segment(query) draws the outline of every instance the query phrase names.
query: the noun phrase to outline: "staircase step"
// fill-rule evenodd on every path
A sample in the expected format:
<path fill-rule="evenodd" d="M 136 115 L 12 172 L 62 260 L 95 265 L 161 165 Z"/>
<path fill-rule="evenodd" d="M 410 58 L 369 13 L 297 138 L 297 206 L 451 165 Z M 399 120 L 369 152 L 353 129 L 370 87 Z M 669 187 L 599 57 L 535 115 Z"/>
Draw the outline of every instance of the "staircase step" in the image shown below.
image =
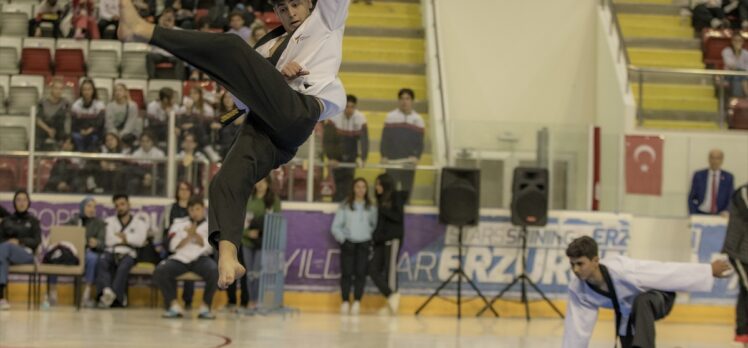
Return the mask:
<path fill-rule="evenodd" d="M 422 29 L 421 7 L 419 3 L 378 2 L 374 1 L 373 5 L 367 5 L 363 3 L 352 4 L 349 11 L 346 27 L 374 27 Z"/>
<path fill-rule="evenodd" d="M 631 2 L 632 1 L 621 2 L 615 1 L 615 7 L 617 14 L 645 14 L 668 15 L 674 15 L 679 16 L 683 14 L 684 6 L 669 3 L 667 4 L 639 3 Z"/>
<path fill-rule="evenodd" d="M 645 84 L 643 92 L 643 108 L 647 110 L 681 110 L 690 111 L 713 112 L 718 109 L 718 102 L 714 95 L 713 87 L 707 86 L 682 85 L 666 84 Z M 638 104 L 639 101 L 639 89 L 638 85 L 632 85 L 632 92 Z"/>
<path fill-rule="evenodd" d="M 625 40 L 627 48 L 649 48 L 672 49 L 680 49 L 701 50 L 701 40 L 694 38 L 664 38 L 642 37 L 627 37 Z"/>
<path fill-rule="evenodd" d="M 415 91 L 416 100 L 427 99 L 426 77 L 421 75 L 386 74 L 366 73 L 346 73 L 341 72 L 339 75 L 347 92 L 355 95 L 362 99 L 373 99 L 396 100 L 398 91 L 402 88 L 411 88 Z"/>
<path fill-rule="evenodd" d="M 389 37 L 412 38 L 422 38 L 425 36 L 423 28 L 397 28 L 375 27 L 354 26 L 352 27 L 346 27 L 345 36 L 362 36 Z"/>
<path fill-rule="evenodd" d="M 683 121 L 699 123 L 709 123 L 718 124 L 719 114 L 715 111 L 707 112 L 680 110 L 643 110 L 643 116 L 644 120 L 665 122 L 666 121 L 676 121 L 681 122 Z"/>
<path fill-rule="evenodd" d="M 719 130 L 719 125 L 714 122 L 686 121 L 669 120 L 644 120 L 641 127 L 645 128 L 654 129 L 679 129 L 702 130 Z"/>
<path fill-rule="evenodd" d="M 693 38 L 693 30 L 688 22 L 684 22 L 680 16 L 658 15 L 632 14 L 619 14 L 618 17 L 624 37 L 630 38 L 633 37 L 651 37 L 674 38 L 685 38 L 683 39 Z"/>
<path fill-rule="evenodd" d="M 412 64 L 398 63 L 394 64 L 384 63 L 362 62 L 355 62 L 343 61 L 340 71 L 345 72 L 376 73 L 397 74 L 426 75 L 426 66 L 424 62 Z"/>
<path fill-rule="evenodd" d="M 631 63 L 636 66 L 649 67 L 661 67 L 684 68 L 703 69 L 702 54 L 700 50 L 672 50 L 662 49 L 640 48 L 628 48 L 628 53 Z"/>
<path fill-rule="evenodd" d="M 416 64 L 424 62 L 424 41 L 420 39 L 388 38 L 366 37 L 345 37 L 343 47 L 343 60 L 347 61 L 358 62 L 397 63 L 408 64 Z"/>
<path fill-rule="evenodd" d="M 385 99 L 363 99 L 359 98 L 358 102 L 358 106 L 360 110 L 367 110 L 369 111 L 386 113 L 391 111 L 397 107 L 397 101 L 395 98 Z M 414 104 L 414 109 L 421 113 L 428 111 L 428 101 L 418 99 Z M 426 117 L 422 115 L 424 118 Z"/>
<path fill-rule="evenodd" d="M 651 4 L 658 5 L 672 5 L 674 1 L 670 0 L 614 0 L 614 4 L 618 5 L 619 4 L 642 4 L 653 5 Z"/>
<path fill-rule="evenodd" d="M 692 75 L 674 74 L 652 73 L 641 73 L 643 83 L 648 84 L 668 84 L 691 85 L 699 85 L 713 88 L 714 82 L 714 78 L 706 75 Z M 629 80 L 631 85 L 638 84 L 639 74 L 634 71 L 629 71 Z"/>

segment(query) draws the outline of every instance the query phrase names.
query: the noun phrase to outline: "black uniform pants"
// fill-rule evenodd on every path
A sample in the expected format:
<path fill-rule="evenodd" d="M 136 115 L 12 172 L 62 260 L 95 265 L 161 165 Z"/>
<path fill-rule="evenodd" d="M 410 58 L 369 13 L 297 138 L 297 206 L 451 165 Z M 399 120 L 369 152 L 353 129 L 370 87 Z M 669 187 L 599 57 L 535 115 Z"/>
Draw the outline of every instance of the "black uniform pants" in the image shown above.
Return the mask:
<path fill-rule="evenodd" d="M 673 307 L 675 300 L 676 294 L 672 292 L 666 292 L 655 290 L 651 290 L 640 294 L 635 298 L 629 320 L 627 334 L 628 335 L 621 337 L 622 348 L 655 348 L 655 321 L 663 318 L 669 314 Z"/>
<path fill-rule="evenodd" d="M 209 207 L 209 228 L 211 233 L 220 231 L 220 240 L 230 240 L 237 248 L 241 248 L 241 240 L 246 203 L 256 182 L 268 175 L 271 170 L 291 160 L 299 147 L 311 134 L 322 112 L 320 102 L 317 98 L 299 93 L 289 87 L 286 80 L 275 67 L 237 36 L 232 34 L 218 34 L 194 31 L 165 29 L 157 26 L 150 43 L 167 51 L 209 75 L 249 108 L 250 112 L 241 131 L 237 136 L 219 171 L 210 184 Z"/>

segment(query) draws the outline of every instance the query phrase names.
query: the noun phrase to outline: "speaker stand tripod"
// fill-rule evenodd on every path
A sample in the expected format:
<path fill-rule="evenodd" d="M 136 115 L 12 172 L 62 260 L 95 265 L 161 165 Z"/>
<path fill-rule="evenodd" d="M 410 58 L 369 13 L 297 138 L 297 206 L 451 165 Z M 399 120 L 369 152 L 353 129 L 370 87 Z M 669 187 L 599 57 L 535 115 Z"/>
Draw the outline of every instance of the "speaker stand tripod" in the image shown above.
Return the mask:
<path fill-rule="evenodd" d="M 523 225 L 521 233 L 522 246 L 521 247 L 521 257 L 522 273 L 519 275 L 514 277 L 513 281 L 500 291 L 499 294 L 492 299 L 489 304 L 478 312 L 477 316 L 481 316 L 487 309 L 493 310 L 493 304 L 498 300 L 511 288 L 517 283 L 519 282 L 521 287 L 521 303 L 524 303 L 526 320 L 530 321 L 529 302 L 527 295 L 526 284 L 529 284 L 556 313 L 563 319 L 564 315 L 560 311 L 547 297 L 543 292 L 529 277 L 526 272 L 526 266 L 527 260 L 526 256 L 527 252 L 527 227 Z"/>
<path fill-rule="evenodd" d="M 415 315 L 419 315 L 422 310 L 436 297 L 439 295 L 440 291 L 446 287 L 451 282 L 453 278 L 457 277 L 457 318 L 461 319 L 461 312 L 462 298 L 461 294 L 462 290 L 462 279 L 464 278 L 486 305 L 493 312 L 496 317 L 500 316 L 493 307 L 489 305 L 488 301 L 475 284 L 464 271 L 463 264 L 463 252 L 462 254 L 463 246 L 462 242 L 463 230 L 463 226 L 459 225 L 458 236 L 458 265 L 456 269 L 454 269 L 448 279 L 444 281 L 426 301 L 416 310 Z M 481 312 L 482 312 L 486 309 L 484 308 Z"/>

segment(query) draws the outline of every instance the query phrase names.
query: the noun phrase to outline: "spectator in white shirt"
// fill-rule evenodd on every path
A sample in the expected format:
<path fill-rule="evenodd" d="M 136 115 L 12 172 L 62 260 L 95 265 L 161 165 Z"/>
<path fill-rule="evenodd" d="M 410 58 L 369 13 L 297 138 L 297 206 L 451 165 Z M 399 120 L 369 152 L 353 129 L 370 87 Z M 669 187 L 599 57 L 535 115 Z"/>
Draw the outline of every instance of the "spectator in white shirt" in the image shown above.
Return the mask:
<path fill-rule="evenodd" d="M 129 196 L 122 194 L 115 194 L 113 200 L 116 211 L 116 215 L 108 217 L 105 221 L 107 225 L 106 230 L 105 244 L 106 248 L 99 261 L 97 273 L 97 288 L 101 293 L 99 306 L 103 308 L 109 308 L 115 303 L 121 306 L 126 306 L 126 292 L 129 272 L 136 262 L 137 249 L 145 244 L 150 226 L 147 214 L 139 214 L 133 215 L 130 210 Z"/>
<path fill-rule="evenodd" d="M 748 70 L 748 50 L 743 48 L 744 40 L 742 36 L 738 32 L 732 36 L 730 47 L 725 47 L 721 53 L 723 60 L 725 69 L 744 72 Z M 731 97 L 739 97 L 748 96 L 748 78 L 737 76 L 731 76 L 727 78 L 730 82 L 731 92 Z"/>
<path fill-rule="evenodd" d="M 129 93 L 127 87 L 121 83 L 117 83 L 114 87 L 113 98 L 106 107 L 105 120 L 106 120 L 105 127 L 107 132 L 116 133 L 120 138 L 128 134 L 132 134 L 136 136 L 140 136 L 142 129 L 142 124 L 139 118 L 137 105 L 129 97 Z"/>
<path fill-rule="evenodd" d="M 246 26 L 242 13 L 238 12 L 232 12 L 229 16 L 229 24 L 230 28 L 227 33 L 235 34 L 241 37 L 244 41 L 249 42 L 252 34 L 252 30 Z"/>
<path fill-rule="evenodd" d="M 119 23 L 119 0 L 99 0 L 98 9 L 98 25 L 100 34 L 102 39 L 117 39 L 116 34 Z M 105 29 L 111 25 L 113 26 L 113 30 L 108 32 Z"/>
<path fill-rule="evenodd" d="M 166 260 L 160 263 L 154 272 L 154 282 L 162 291 L 167 309 L 163 316 L 165 318 L 182 318 L 184 311 L 177 301 L 177 277 L 188 272 L 193 272 L 199 275 L 205 283 L 205 288 L 203 296 L 203 301 L 198 314 L 198 319 L 214 319 L 215 315 L 211 311 L 211 305 L 217 286 L 218 275 L 216 262 L 210 256 L 213 250 L 208 241 L 208 223 L 206 219 L 203 200 L 199 197 L 193 197 L 188 204 L 189 217 L 179 218 L 175 220 L 168 232 L 168 240 L 169 250 L 174 253 Z"/>
<path fill-rule="evenodd" d="M 168 114 L 173 110 L 179 113 L 180 111 L 179 105 L 175 102 L 175 91 L 168 87 L 164 87 L 159 90 L 159 99 L 153 101 L 148 104 L 146 113 L 147 129 L 160 139 L 165 139 L 167 135 L 167 126 Z"/>

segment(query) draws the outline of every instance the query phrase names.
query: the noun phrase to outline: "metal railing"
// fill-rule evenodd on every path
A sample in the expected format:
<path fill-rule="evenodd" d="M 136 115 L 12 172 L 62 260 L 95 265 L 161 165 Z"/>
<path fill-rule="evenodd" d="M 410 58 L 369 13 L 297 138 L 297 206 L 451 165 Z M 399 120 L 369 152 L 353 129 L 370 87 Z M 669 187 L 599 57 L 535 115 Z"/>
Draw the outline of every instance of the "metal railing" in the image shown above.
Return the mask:
<path fill-rule="evenodd" d="M 658 109 L 648 109 L 645 105 L 647 100 L 645 82 L 647 77 L 656 79 L 681 78 L 702 78 L 696 86 L 714 88 L 717 99 L 717 106 L 716 110 L 712 110 L 690 111 L 686 110 L 680 112 L 685 114 L 689 112 L 698 112 L 702 115 L 701 118 L 715 122 L 721 130 L 727 128 L 726 125 L 728 108 L 726 104 L 728 97 L 725 90 L 730 87 L 730 83 L 736 83 L 736 81 L 730 81 L 730 78 L 744 79 L 748 80 L 748 72 L 744 72 L 724 70 L 689 69 L 667 68 L 648 68 L 629 65 L 628 70 L 630 75 L 635 82 L 638 88 L 637 95 L 637 119 L 640 125 L 643 123 L 646 112 L 656 112 Z"/>

